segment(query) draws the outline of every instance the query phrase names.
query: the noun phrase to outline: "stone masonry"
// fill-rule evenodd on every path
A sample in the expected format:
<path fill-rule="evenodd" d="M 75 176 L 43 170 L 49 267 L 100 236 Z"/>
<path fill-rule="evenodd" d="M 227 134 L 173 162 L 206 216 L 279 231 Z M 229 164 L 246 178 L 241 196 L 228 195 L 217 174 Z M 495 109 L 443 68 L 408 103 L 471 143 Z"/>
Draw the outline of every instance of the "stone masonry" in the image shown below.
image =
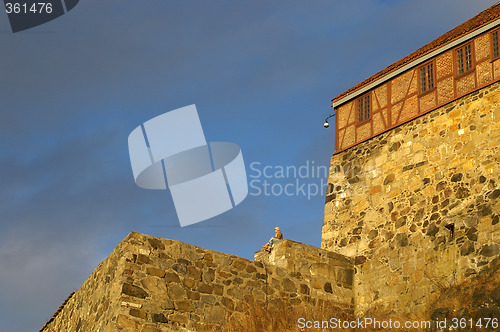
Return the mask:
<path fill-rule="evenodd" d="M 290 311 L 295 307 L 308 308 L 312 311 L 333 308 L 346 312 L 353 313 L 353 262 L 349 258 L 314 247 L 287 240 L 276 243 L 271 255 L 263 251 L 257 252 L 255 261 L 194 246 L 177 241 L 162 239 L 133 232 L 127 236 L 97 268 L 79 290 L 69 297 L 49 322 L 43 327 L 42 331 L 102 332 L 111 331 L 207 331 L 218 330 L 226 323 L 243 315 L 249 315 L 251 308 L 257 306 L 265 308 L 286 305 Z"/>
<path fill-rule="evenodd" d="M 293 275 L 301 276 L 307 282 L 301 286 L 300 291 L 309 295 L 313 298 L 328 301 L 340 308 L 349 312 L 353 311 L 354 300 L 353 295 L 354 267 L 352 259 L 336 253 L 323 250 L 316 247 L 286 239 L 284 240 L 275 242 L 272 250 L 270 254 L 265 251 L 261 250 L 255 253 L 255 260 L 260 261 L 269 266 L 275 266 L 289 271 Z"/>
<path fill-rule="evenodd" d="M 378 136 L 332 156 L 329 176 L 322 239 L 322 248 L 354 258 L 356 271 L 354 285 L 356 314 L 361 315 L 372 312 L 401 314 L 408 318 L 418 316 L 438 297 L 441 289 L 459 284 L 487 268 L 492 260 L 500 255 L 500 226 L 500 82 L 494 84 L 461 98 Z"/>

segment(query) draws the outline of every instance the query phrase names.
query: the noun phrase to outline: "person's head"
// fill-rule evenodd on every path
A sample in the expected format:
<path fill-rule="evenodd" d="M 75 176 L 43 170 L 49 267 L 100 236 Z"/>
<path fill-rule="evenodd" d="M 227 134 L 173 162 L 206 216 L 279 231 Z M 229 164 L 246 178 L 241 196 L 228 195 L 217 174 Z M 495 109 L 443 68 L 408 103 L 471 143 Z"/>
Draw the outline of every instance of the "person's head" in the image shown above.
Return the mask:
<path fill-rule="evenodd" d="M 275 229 L 274 229 L 276 233 L 279 232 L 280 232 L 280 228 L 279 227 L 275 227 Z"/>

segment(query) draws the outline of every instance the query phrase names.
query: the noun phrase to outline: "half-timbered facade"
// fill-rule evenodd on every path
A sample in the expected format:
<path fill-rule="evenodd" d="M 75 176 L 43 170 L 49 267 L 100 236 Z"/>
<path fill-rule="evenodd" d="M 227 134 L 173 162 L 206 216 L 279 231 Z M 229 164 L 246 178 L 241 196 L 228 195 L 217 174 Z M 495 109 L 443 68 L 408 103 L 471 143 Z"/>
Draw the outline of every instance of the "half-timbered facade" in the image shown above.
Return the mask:
<path fill-rule="evenodd" d="M 500 25 L 500 2 L 387 68 L 334 98 L 331 105 L 336 113 L 335 152 L 339 152 L 439 107 L 490 84 L 500 80 L 500 54 L 499 47 Z"/>

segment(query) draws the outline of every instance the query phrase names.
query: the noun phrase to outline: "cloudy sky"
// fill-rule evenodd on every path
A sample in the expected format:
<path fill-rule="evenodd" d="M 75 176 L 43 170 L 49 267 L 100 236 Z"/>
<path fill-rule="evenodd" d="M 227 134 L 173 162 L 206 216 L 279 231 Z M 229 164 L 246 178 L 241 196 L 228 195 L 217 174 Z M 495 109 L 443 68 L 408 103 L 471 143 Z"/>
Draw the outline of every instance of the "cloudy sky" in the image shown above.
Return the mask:
<path fill-rule="evenodd" d="M 131 230 L 250 258 L 270 238 L 275 225 L 281 226 L 285 237 L 316 246 L 320 245 L 326 175 L 324 171 L 334 150 L 334 129 L 323 129 L 323 121 L 331 112 L 330 99 L 396 61 L 492 5 L 496 0 L 395 0 L 235 1 L 119 0 L 110 1 L 84 0 L 67 14 L 44 25 L 18 33 L 12 33 L 5 12 L 0 16 L 0 331 L 37 331 L 51 316 L 70 292 L 78 289 L 96 267 Z M 140 124 L 158 115 L 191 104 L 196 104 L 207 141 L 232 141 L 241 147 L 251 188 L 247 198 L 234 209 L 201 223 L 181 228 L 169 191 L 144 190 L 134 185 L 127 145 L 128 134 Z M 275 171 L 287 166 L 303 169 L 303 177 L 281 177 Z M 280 194 L 280 189 L 289 184 L 295 189 L 291 195 Z M 261 174 L 266 166 L 268 178 Z"/>

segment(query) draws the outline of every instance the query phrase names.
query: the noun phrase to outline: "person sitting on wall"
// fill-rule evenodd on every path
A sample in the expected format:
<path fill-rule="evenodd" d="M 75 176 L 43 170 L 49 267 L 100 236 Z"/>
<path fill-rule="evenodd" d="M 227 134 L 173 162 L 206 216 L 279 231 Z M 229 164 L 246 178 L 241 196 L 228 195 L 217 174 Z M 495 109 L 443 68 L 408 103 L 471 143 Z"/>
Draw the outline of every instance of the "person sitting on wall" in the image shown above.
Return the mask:
<path fill-rule="evenodd" d="M 281 240 L 283 239 L 283 235 L 281 232 L 279 227 L 275 227 L 275 236 L 270 239 L 266 245 L 262 246 L 266 251 L 271 252 L 271 247 L 272 249 L 273 243 L 277 240 Z"/>

